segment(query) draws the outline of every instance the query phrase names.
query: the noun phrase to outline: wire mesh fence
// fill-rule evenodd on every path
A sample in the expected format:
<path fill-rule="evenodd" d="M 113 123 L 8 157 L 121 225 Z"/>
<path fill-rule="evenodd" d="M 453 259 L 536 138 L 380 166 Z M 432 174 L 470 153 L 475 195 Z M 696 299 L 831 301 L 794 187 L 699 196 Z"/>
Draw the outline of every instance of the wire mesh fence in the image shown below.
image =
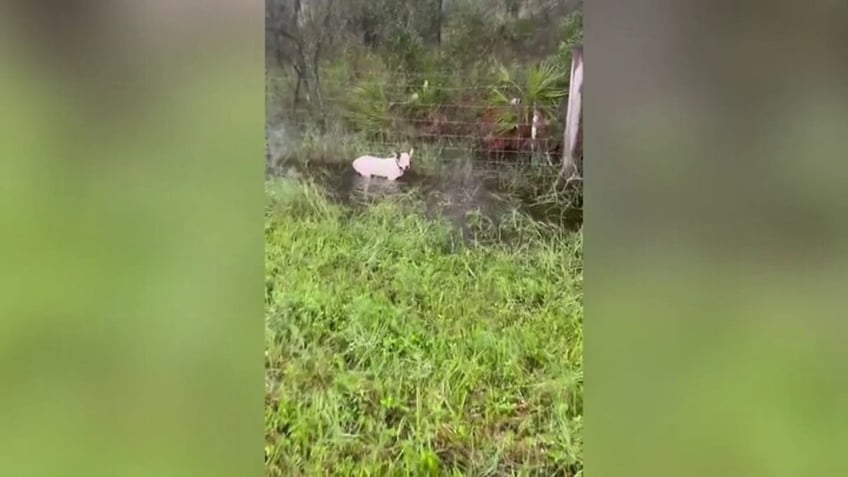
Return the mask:
<path fill-rule="evenodd" d="M 529 92 L 516 88 L 507 91 L 501 82 L 494 80 L 459 86 L 439 86 L 449 82 L 446 76 L 443 80 L 431 72 L 425 80 L 375 81 L 357 84 L 341 81 L 323 81 L 309 93 L 299 90 L 292 75 L 269 77 L 267 95 L 269 160 L 277 164 L 301 161 L 346 161 L 362 154 L 385 155 L 415 146 L 420 164 L 442 169 L 452 164 L 470 162 L 478 169 L 506 168 L 530 170 L 535 175 L 557 176 L 562 157 L 564 116 L 568 85 L 559 85 L 542 100 L 536 101 Z"/>

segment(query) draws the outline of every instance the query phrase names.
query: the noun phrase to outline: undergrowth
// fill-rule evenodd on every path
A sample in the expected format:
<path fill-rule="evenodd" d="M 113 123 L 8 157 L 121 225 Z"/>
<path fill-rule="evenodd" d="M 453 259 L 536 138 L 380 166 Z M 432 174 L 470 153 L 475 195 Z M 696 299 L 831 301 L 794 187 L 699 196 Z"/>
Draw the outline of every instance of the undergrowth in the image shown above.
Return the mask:
<path fill-rule="evenodd" d="M 582 232 L 568 233 L 542 227 L 518 212 L 497 227 L 511 226 L 514 240 L 506 245 L 490 239 L 501 233 L 486 221 L 477 221 L 474 241 L 461 240 L 447 222 L 426 217 L 414 198 L 400 195 L 354 211 L 329 201 L 317 187 L 284 179 L 270 184 L 266 212 L 266 365 L 265 450 L 267 476 L 509 475 L 568 476 L 582 474 L 582 347 Z"/>

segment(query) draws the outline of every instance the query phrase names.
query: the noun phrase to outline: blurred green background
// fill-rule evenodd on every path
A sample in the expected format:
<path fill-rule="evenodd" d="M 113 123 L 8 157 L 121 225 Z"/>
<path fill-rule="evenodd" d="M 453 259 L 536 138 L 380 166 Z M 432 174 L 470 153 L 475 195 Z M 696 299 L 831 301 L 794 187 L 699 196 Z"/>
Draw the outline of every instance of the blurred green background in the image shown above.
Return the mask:
<path fill-rule="evenodd" d="M 80 2 L 55 6 L 12 4 L 0 20 L 0 87 L 3 109 L 0 119 L 0 363 L 0 475 L 186 475 L 261 475 L 262 467 L 263 118 L 265 113 L 261 5 L 228 6 L 220 2 L 122 4 Z"/>
<path fill-rule="evenodd" d="M 848 354 L 844 299 L 846 287 L 846 163 L 842 158 L 848 145 L 848 69 L 844 60 L 848 3 L 768 1 L 712 2 L 644 0 L 624 3 L 601 0 L 585 3 L 586 82 L 585 375 L 585 474 L 595 476 L 747 476 L 848 475 L 848 462 L 842 457 L 848 441 Z"/>

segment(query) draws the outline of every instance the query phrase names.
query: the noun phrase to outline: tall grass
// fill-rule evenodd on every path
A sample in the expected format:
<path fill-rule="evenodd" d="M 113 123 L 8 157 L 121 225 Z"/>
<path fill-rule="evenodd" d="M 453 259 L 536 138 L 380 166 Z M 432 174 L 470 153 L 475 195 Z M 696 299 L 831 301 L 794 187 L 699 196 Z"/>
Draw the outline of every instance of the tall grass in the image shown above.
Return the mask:
<path fill-rule="evenodd" d="M 492 240 L 498 233 L 483 219 L 474 224 L 476 241 L 462 241 L 446 222 L 426 217 L 414 199 L 402 196 L 353 211 L 330 202 L 317 187 L 292 181 L 278 181 L 269 187 L 266 215 L 266 471 L 268 476 L 343 475 L 577 475 L 582 468 L 582 235 L 543 229 L 517 211 L 506 224 L 513 229 L 513 242 L 505 244 Z"/>

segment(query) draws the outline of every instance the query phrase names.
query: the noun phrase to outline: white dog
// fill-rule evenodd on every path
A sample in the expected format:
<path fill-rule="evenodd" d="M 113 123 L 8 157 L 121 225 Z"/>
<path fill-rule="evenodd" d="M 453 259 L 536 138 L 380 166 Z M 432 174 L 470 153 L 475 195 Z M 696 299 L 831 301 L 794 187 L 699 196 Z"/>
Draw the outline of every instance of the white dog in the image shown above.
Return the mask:
<path fill-rule="evenodd" d="M 381 177 L 393 181 L 403 175 L 411 167 L 411 159 L 415 148 L 411 148 L 409 152 L 398 153 L 396 152 L 387 158 L 383 158 L 367 155 L 361 156 L 353 161 L 352 165 L 355 171 L 362 176 L 367 178 L 374 177 Z"/>

